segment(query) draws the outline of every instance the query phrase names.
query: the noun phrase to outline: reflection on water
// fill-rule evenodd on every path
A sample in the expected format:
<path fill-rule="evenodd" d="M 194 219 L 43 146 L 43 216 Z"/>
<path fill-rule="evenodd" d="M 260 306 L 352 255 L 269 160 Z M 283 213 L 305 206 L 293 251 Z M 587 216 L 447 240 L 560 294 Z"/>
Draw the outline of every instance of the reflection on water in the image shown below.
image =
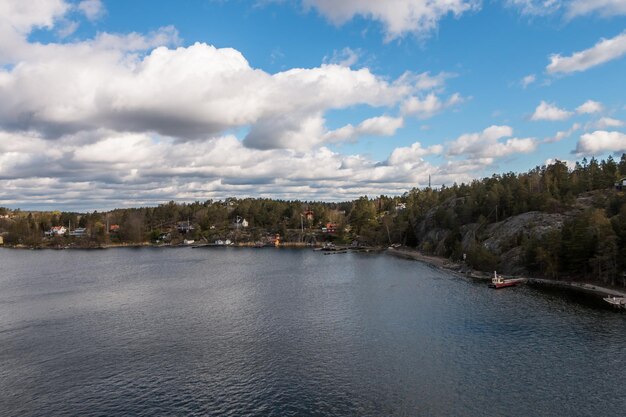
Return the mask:
<path fill-rule="evenodd" d="M 462 280 L 419 263 L 378 255 L 350 254 L 326 257 L 317 252 L 300 250 L 248 249 L 195 250 L 187 249 L 123 249 L 100 251 L 0 251 L 0 415 L 276 415 L 372 415 L 503 415 L 624 415 L 626 396 L 621 383 L 626 372 L 626 316 L 525 287 L 493 292 L 483 284 Z"/>

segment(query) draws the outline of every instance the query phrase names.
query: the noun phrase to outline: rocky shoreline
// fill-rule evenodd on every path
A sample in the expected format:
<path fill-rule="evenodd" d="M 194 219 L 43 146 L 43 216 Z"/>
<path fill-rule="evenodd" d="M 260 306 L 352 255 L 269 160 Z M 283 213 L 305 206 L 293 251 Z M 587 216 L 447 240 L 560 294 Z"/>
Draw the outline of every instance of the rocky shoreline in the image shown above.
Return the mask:
<path fill-rule="evenodd" d="M 460 263 L 453 262 L 444 258 L 433 256 L 425 255 L 418 251 L 409 249 L 389 248 L 386 253 L 390 255 L 422 262 L 462 277 L 487 281 L 491 281 L 491 274 L 473 270 Z M 611 288 L 590 283 L 567 281 L 565 280 L 561 281 L 541 278 L 525 277 L 508 277 L 511 278 L 523 278 L 528 285 L 545 288 L 558 288 L 603 298 L 611 296 L 616 297 L 626 297 L 626 290 Z"/>

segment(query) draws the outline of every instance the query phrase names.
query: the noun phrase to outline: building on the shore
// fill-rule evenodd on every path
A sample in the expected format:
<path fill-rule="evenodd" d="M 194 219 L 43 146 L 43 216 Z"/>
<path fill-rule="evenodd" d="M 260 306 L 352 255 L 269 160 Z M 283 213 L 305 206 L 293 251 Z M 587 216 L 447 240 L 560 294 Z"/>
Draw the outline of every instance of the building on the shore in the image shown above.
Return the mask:
<path fill-rule="evenodd" d="M 186 221 L 178 222 L 176 226 L 177 229 L 179 233 L 184 234 L 190 233 L 194 230 L 194 226 L 191 224 L 189 220 Z"/>
<path fill-rule="evenodd" d="M 626 178 L 623 178 L 621 179 L 615 183 L 615 186 L 616 190 L 621 191 L 626 191 Z"/>
<path fill-rule="evenodd" d="M 85 228 L 77 228 L 69 232 L 69 236 L 78 237 L 83 237 L 87 235 L 87 229 Z"/>
<path fill-rule="evenodd" d="M 47 236 L 62 236 L 66 234 L 67 230 L 64 226 L 54 226 L 48 231 L 47 231 L 43 233 Z"/>
<path fill-rule="evenodd" d="M 246 219 L 239 216 L 237 216 L 233 224 L 233 227 L 237 229 L 242 228 L 247 228 L 249 227 L 249 223 Z"/>
<path fill-rule="evenodd" d="M 4 243 L 3 236 L 0 235 L 0 245 L 1 247 Z"/>
<path fill-rule="evenodd" d="M 120 226 L 117 224 L 111 224 L 109 228 L 109 233 L 118 233 L 120 229 Z"/>

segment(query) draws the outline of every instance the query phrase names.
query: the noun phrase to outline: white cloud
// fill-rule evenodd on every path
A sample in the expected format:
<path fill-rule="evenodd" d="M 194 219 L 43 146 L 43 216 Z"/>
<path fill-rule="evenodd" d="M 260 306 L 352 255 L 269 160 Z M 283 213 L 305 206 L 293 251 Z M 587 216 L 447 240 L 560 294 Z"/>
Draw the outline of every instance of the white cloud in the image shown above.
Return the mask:
<path fill-rule="evenodd" d="M 420 119 L 428 119 L 446 109 L 462 103 L 465 99 L 456 93 L 449 97 L 447 100 L 443 101 L 436 95 L 434 93 L 430 93 L 426 97 L 422 98 L 413 96 L 406 100 L 402 105 L 402 114 L 410 116 L 414 116 Z"/>
<path fill-rule="evenodd" d="M 547 16 L 561 11 L 566 19 L 592 14 L 597 14 L 603 17 L 609 17 L 626 14 L 626 2 L 623 0 L 506 0 L 507 5 L 518 9 L 522 15 L 531 16 Z"/>
<path fill-rule="evenodd" d="M 351 67 L 355 65 L 359 60 L 362 51 L 352 49 L 347 47 L 339 51 L 335 50 L 332 56 L 323 58 L 324 63 L 334 64 L 347 67 Z"/>
<path fill-rule="evenodd" d="M 412 85 L 419 91 L 438 91 L 442 90 L 447 80 L 457 76 L 453 73 L 441 72 L 435 75 L 431 75 L 430 72 L 425 72 L 417 74 L 410 72 L 406 72 L 395 82 Z"/>
<path fill-rule="evenodd" d="M 85 14 L 86 18 L 92 21 L 96 20 L 102 17 L 106 12 L 106 10 L 102 4 L 101 0 L 82 0 L 77 6 L 80 11 Z"/>
<path fill-rule="evenodd" d="M 423 157 L 429 155 L 437 155 L 443 152 L 443 145 L 435 145 L 425 148 L 418 142 L 416 142 L 409 147 L 400 147 L 393 150 L 386 163 L 390 165 L 413 164 L 417 162 L 421 162 Z"/>
<path fill-rule="evenodd" d="M 421 160 L 399 166 L 387 166 L 358 155 L 341 155 L 324 148 L 300 152 L 286 149 L 260 150 L 248 148 L 233 136 L 216 137 L 200 141 L 179 143 L 172 139 L 141 133 L 122 133 L 103 131 L 89 137 L 74 135 L 65 136 L 54 142 L 54 146 L 46 146 L 46 140 L 36 135 L 0 131 L 0 205 L 17 204 L 24 201 L 31 205 L 45 203 L 62 205 L 66 208 L 78 206 L 97 208 L 119 205 L 123 199 L 130 205 L 160 202 L 171 199 L 189 201 L 232 196 L 268 196 L 286 198 L 338 200 L 355 198 L 360 195 L 399 194 L 420 182 L 419 176 L 426 170 L 436 172 L 437 168 Z"/>
<path fill-rule="evenodd" d="M 565 120 L 571 117 L 573 114 L 572 112 L 559 108 L 553 104 L 542 101 L 540 103 L 531 117 L 531 120 L 536 121 L 544 120 L 549 121 L 558 121 Z"/>
<path fill-rule="evenodd" d="M 582 126 L 578 123 L 574 123 L 571 128 L 566 131 L 559 131 L 552 137 L 544 139 L 544 143 L 553 143 L 558 142 L 571 136 L 574 132 L 578 131 L 581 127 Z"/>
<path fill-rule="evenodd" d="M 626 53 L 626 31 L 611 39 L 602 39 L 591 48 L 575 53 L 570 56 L 563 56 L 559 54 L 550 55 L 550 63 L 546 68 L 548 72 L 552 74 L 561 73 L 568 73 L 584 71 L 595 66 L 620 58 Z"/>
<path fill-rule="evenodd" d="M 380 116 L 371 118 L 365 120 L 355 127 L 349 124 L 340 128 L 326 133 L 323 137 L 323 142 L 331 142 L 354 141 L 362 136 L 393 136 L 404 124 L 404 119 L 401 117 Z"/>
<path fill-rule="evenodd" d="M 602 16 L 607 17 L 626 14 L 626 2 L 623 0 L 572 0 L 568 6 L 567 17 L 573 17 L 595 13 L 596 13 Z"/>
<path fill-rule="evenodd" d="M 536 16 L 542 16 L 551 14 L 560 9 L 561 5 L 561 0 L 506 0 L 506 4 L 511 7 L 514 7 L 520 10 L 523 15 Z"/>
<path fill-rule="evenodd" d="M 601 103 L 596 101 L 590 100 L 588 100 L 577 108 L 576 107 L 576 112 L 579 114 L 589 114 L 598 113 L 603 111 L 603 107 Z"/>
<path fill-rule="evenodd" d="M 612 128 L 621 127 L 625 125 L 623 121 L 616 119 L 608 117 L 601 117 L 598 121 L 590 123 L 587 127 L 600 130 L 604 130 L 608 128 Z"/>
<path fill-rule="evenodd" d="M 626 134 L 615 131 L 598 130 L 591 133 L 583 134 L 580 139 L 574 152 L 579 156 L 586 155 L 599 155 L 611 152 L 621 153 L 622 152 L 626 152 Z"/>
<path fill-rule="evenodd" d="M 63 25 L 57 29 L 57 33 L 60 38 L 65 38 L 73 34 L 78 29 L 79 25 L 79 23 L 75 21 L 66 21 Z"/>
<path fill-rule="evenodd" d="M 52 28 L 56 20 L 62 16 L 69 10 L 70 6 L 63 0 L 4 0 L 0 2 L 0 27 L 11 28 L 21 34 L 29 33 L 33 28 Z"/>
<path fill-rule="evenodd" d="M 387 42 L 410 33 L 418 35 L 426 34 L 436 29 L 440 20 L 449 15 L 457 17 L 480 6 L 480 1 L 476 0 L 395 0 L 391 3 L 378 0 L 302 0 L 305 7 L 314 7 L 332 22 L 338 25 L 345 23 L 356 16 L 360 16 L 381 22 L 384 27 Z"/>
<path fill-rule="evenodd" d="M 317 68 L 288 70 L 273 75 L 251 67 L 239 51 L 228 48 L 219 49 L 209 45 L 198 43 L 185 48 L 170 49 L 160 46 L 139 60 L 133 51 L 152 47 L 156 43 L 177 41 L 176 31 L 172 28 L 165 28 L 149 37 L 133 34 L 124 36 L 104 34 L 92 41 L 69 44 L 40 46 L 26 53 L 31 58 L 9 71 L 0 72 L 0 124 L 17 129 L 41 129 L 51 136 L 81 130 L 101 127 L 123 131 L 155 131 L 165 135 L 188 138 L 217 134 L 229 128 L 251 126 L 251 132 L 246 144 L 262 148 L 291 146 L 297 150 L 316 145 L 308 139 L 310 135 L 323 134 L 322 114 L 331 109 L 340 109 L 356 105 L 391 106 L 418 89 L 415 85 L 407 84 L 411 78 L 390 83 L 365 69 L 354 70 L 338 65 L 323 65 Z"/>
<path fill-rule="evenodd" d="M 522 84 L 523 88 L 527 88 L 530 85 L 536 82 L 536 76 L 535 74 L 531 74 L 526 76 L 521 80 L 521 86 Z"/>
<path fill-rule="evenodd" d="M 537 141 L 532 138 L 510 138 L 513 135 L 513 129 L 508 126 L 499 126 L 495 125 L 487 128 L 479 133 L 471 133 L 462 135 L 448 146 L 447 154 L 450 156 L 464 156 L 470 159 L 478 160 L 481 159 L 491 160 L 495 158 L 503 157 L 518 153 L 529 153 L 534 151 L 537 146 Z M 500 140 L 505 138 L 509 138 L 504 143 Z"/>

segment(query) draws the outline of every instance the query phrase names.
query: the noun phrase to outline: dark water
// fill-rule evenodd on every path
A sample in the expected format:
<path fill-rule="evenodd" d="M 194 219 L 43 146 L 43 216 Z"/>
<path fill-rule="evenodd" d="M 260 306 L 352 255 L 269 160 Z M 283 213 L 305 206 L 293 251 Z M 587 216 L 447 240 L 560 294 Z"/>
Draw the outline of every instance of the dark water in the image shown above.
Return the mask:
<path fill-rule="evenodd" d="M 0 251 L 0 414 L 17 416 L 44 415 L 103 415 L 414 416 L 418 415 L 499 416 L 559 415 L 563 416 L 626 415 L 626 315 L 588 306 L 528 288 L 493 291 L 482 284 L 465 281 L 421 264 L 382 255 L 326 255 L 308 250 L 230 249 L 124 249 L 100 251 Z"/>

